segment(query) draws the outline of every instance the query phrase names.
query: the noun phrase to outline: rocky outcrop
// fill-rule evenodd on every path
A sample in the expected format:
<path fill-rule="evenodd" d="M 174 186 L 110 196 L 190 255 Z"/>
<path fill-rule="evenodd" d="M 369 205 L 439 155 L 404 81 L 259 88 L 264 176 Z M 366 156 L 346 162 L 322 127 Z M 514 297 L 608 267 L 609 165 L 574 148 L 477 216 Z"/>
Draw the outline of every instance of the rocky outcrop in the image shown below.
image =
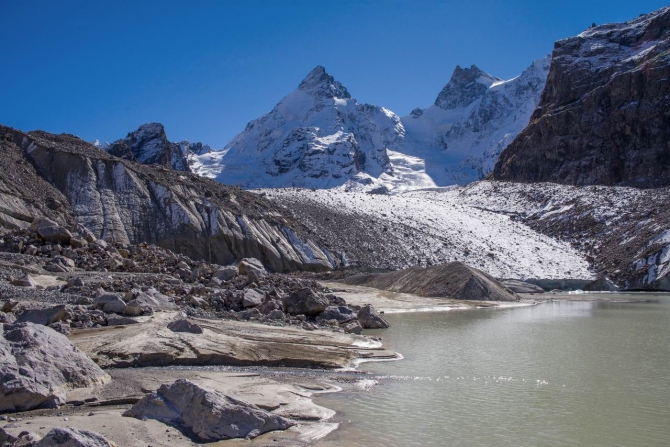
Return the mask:
<path fill-rule="evenodd" d="M 0 412 L 9 411 L 22 411 L 37 408 L 53 408 L 65 403 L 67 390 L 74 388 L 88 387 L 105 383 L 111 379 L 93 361 L 71 344 L 66 337 L 47 327 L 30 323 L 17 323 L 15 324 L 0 324 Z"/>
<path fill-rule="evenodd" d="M 314 316 L 326 310 L 329 304 L 329 300 L 324 296 L 315 290 L 308 288 L 304 288 L 294 292 L 283 298 L 283 307 L 285 312 L 295 315 L 299 315 Z"/>
<path fill-rule="evenodd" d="M 414 267 L 403 270 L 388 273 L 355 275 L 342 281 L 348 284 L 361 285 L 389 291 L 414 294 L 427 297 L 447 297 L 455 299 L 497 301 L 518 301 L 519 297 L 499 283 L 496 279 L 477 269 L 469 267 L 459 262 L 452 262 L 426 268 Z"/>
<path fill-rule="evenodd" d="M 195 175 L 155 166 L 147 166 L 114 157 L 75 137 L 67 135 L 54 135 L 39 131 L 27 134 L 5 127 L 0 127 L 0 142 L 2 150 L 25 164 L 18 172 L 23 175 L 10 178 L 13 198 L 5 202 L 6 216 L 16 216 L 9 226 L 24 228 L 43 211 L 30 204 L 40 199 L 17 188 L 24 180 L 28 187 L 44 187 L 44 193 L 58 198 L 57 212 L 44 213 L 68 228 L 76 223 L 82 224 L 98 238 L 119 244 L 150 242 L 196 258 L 225 265 L 246 257 L 258 258 L 272 271 L 323 270 L 340 265 L 339 256 L 318 243 L 303 236 L 300 231 L 301 227 L 282 215 L 281 210 L 256 195 L 222 185 Z"/>
<path fill-rule="evenodd" d="M 356 336 L 333 331 L 317 330 L 319 326 L 311 325 L 310 337 L 305 338 L 305 330 L 298 326 L 263 325 L 247 321 L 215 320 L 195 320 L 202 329 L 203 333 L 174 332 L 167 327 L 176 315 L 167 312 L 155 313 L 150 321 L 118 328 L 100 328 L 94 332 L 76 332 L 71 335 L 72 342 L 89 355 L 99 366 L 116 368 L 181 365 L 201 365 L 269 366 L 324 368 L 339 368 L 347 366 L 357 358 L 377 352 L 357 347 L 369 340 Z M 254 308 L 240 313 L 254 311 L 260 317 L 258 309 Z"/>
<path fill-rule="evenodd" d="M 106 148 L 109 153 L 115 156 L 145 164 L 156 164 L 161 166 L 179 171 L 185 171 L 190 172 L 188 161 L 188 147 L 179 143 L 172 143 L 168 141 L 163 125 L 158 123 L 149 123 L 141 126 L 135 131 L 128 134 L 126 138 L 118 140 Z"/>
<path fill-rule="evenodd" d="M 640 187 L 670 186 L 670 80 L 670 6 L 624 23 L 604 25 L 590 28 L 577 36 L 556 42 L 545 90 L 529 125 L 502 153 L 492 174 L 493 179 L 526 182 L 552 182 L 576 185 L 626 185 Z"/>
<path fill-rule="evenodd" d="M 52 429 L 38 442 L 33 447 L 116 447 L 115 443 L 109 441 L 100 434 L 87 430 L 68 427 L 58 427 Z"/>
<path fill-rule="evenodd" d="M 361 327 L 367 329 L 381 329 L 390 327 L 390 325 L 379 313 L 372 305 L 368 304 L 363 306 L 358 313 L 357 317 Z"/>
<path fill-rule="evenodd" d="M 245 401 L 198 385 L 186 379 L 180 379 L 170 385 L 164 384 L 157 391 L 153 391 L 124 413 L 124 416 L 142 419 L 154 419 L 176 427 L 202 442 L 210 442 L 235 438 L 252 438 L 270 431 L 287 429 L 296 424 L 291 420 L 273 414 Z"/>

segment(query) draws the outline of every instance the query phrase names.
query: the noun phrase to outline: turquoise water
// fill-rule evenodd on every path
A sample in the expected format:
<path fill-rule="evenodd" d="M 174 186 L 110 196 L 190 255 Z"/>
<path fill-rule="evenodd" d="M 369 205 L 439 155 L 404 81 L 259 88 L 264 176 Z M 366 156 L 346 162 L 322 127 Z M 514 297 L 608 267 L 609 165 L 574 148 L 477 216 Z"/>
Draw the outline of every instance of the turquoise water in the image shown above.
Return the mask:
<path fill-rule="evenodd" d="M 390 446 L 670 446 L 670 295 L 645 295 L 646 302 L 548 302 L 536 306 L 501 310 L 480 310 L 388 315 L 392 328 L 373 332 L 384 336 L 384 345 L 403 354 L 402 361 L 364 364 L 360 367 L 379 383 L 370 390 L 320 396 L 316 403 L 336 410 L 340 429 L 320 441 L 318 445 Z M 611 295 L 612 301 L 628 297 L 622 295 Z"/>

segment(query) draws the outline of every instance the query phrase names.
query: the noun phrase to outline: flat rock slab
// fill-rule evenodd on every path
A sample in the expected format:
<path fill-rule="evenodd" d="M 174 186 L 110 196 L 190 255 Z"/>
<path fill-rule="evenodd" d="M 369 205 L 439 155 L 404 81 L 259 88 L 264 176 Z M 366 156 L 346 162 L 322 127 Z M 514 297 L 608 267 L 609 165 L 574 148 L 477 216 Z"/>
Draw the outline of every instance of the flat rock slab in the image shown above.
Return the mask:
<path fill-rule="evenodd" d="M 86 329 L 75 331 L 70 338 L 73 343 L 88 354 L 102 367 L 127 367 L 181 365 L 215 365 L 308 367 L 335 368 L 348 366 L 361 356 L 359 350 L 376 349 L 394 355 L 389 351 L 379 349 L 380 344 L 362 336 L 326 331 L 307 331 L 293 327 L 278 327 L 238 321 L 193 319 L 203 330 L 202 334 L 170 331 L 167 326 L 178 314 L 174 312 L 160 312 L 144 323 L 125 327 Z"/>

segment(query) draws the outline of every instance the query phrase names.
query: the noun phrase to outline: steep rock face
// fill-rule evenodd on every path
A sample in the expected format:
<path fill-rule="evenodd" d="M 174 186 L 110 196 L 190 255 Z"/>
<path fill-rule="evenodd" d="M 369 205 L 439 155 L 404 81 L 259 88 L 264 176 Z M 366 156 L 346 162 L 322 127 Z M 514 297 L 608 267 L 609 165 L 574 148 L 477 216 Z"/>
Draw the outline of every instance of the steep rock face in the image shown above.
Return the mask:
<path fill-rule="evenodd" d="M 593 27 L 577 36 L 556 42 L 546 88 L 529 125 L 501 155 L 493 172 L 493 179 L 528 182 L 546 181 L 576 185 L 624 185 L 646 187 L 670 185 L 670 6 L 627 22 Z"/>
<path fill-rule="evenodd" d="M 551 60 L 547 57 L 535 61 L 518 77 L 505 81 L 484 72 L 474 65 L 469 68 L 456 67 L 451 79 L 438 96 L 434 104 L 426 109 L 416 109 L 401 119 L 405 130 L 405 139 L 402 152 L 425 161 L 425 171 L 437 185 L 442 186 L 465 183 L 481 179 L 491 171 L 500 153 L 527 125 L 543 91 Z"/>
<path fill-rule="evenodd" d="M 47 192 L 62 199 L 61 221 L 82 223 L 98 237 L 114 242 L 125 243 L 149 242 L 198 258 L 221 264 L 228 264 L 245 257 L 253 257 L 261 260 L 273 271 L 318 270 L 335 267 L 340 264 L 339 256 L 317 243 L 304 237 L 299 230 L 274 207 L 262 198 L 235 188 L 230 188 L 195 175 L 154 166 L 146 166 L 114 157 L 73 136 L 48 134 L 40 131 L 27 134 L 2 126 L 3 150 L 17 157 L 22 154 L 33 179 L 41 178 Z M 30 211 L 29 201 L 32 196 L 21 193 L 22 176 L 12 182 L 17 193 L 11 199 Z M 25 221 L 39 216 L 32 213 Z"/>
<path fill-rule="evenodd" d="M 179 171 L 186 171 L 190 172 L 187 155 L 190 144 L 176 143 L 172 143 L 168 141 L 163 125 L 158 123 L 149 123 L 141 126 L 135 131 L 128 134 L 126 138 L 118 140 L 108 146 L 97 146 L 106 150 L 111 154 L 128 160 L 137 161 L 144 164 L 156 164 Z"/>
<path fill-rule="evenodd" d="M 66 197 L 56 188 L 43 178 L 32 164 L 25 158 L 24 151 L 13 144 L 14 133 L 12 129 L 0 125 L 0 226 L 12 228 L 28 228 L 35 216 L 46 216 L 54 220 L 70 224 L 75 223 L 74 215 Z"/>
<path fill-rule="evenodd" d="M 312 70 L 295 91 L 281 100 L 271 112 L 249 123 L 244 131 L 238 135 L 220 152 L 199 157 L 200 164 L 206 167 L 194 168 L 195 172 L 211 177 L 225 184 L 238 185 L 246 188 L 263 187 L 284 187 L 329 188 L 343 185 L 348 182 L 363 184 L 370 184 L 383 174 L 392 174 L 392 168 L 386 149 L 397 150 L 404 131 L 398 117 L 388 109 L 367 104 L 359 104 L 346 89 L 320 66 Z"/>

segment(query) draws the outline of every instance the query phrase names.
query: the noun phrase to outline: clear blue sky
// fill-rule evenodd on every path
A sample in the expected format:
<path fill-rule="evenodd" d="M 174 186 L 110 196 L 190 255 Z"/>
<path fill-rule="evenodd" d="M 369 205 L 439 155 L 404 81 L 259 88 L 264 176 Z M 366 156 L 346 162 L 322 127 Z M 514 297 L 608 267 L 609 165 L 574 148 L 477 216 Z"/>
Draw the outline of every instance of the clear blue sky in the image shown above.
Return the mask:
<path fill-rule="evenodd" d="M 54 133 L 69 132 L 86 139 L 116 140 L 145 122 L 163 122 L 170 140 L 202 141 L 220 149 L 249 122 L 269 110 L 284 96 L 292 91 L 312 68 L 321 64 L 360 101 L 384 106 L 403 116 L 416 106 L 428 107 L 449 79 L 455 65 L 469 66 L 473 64 L 500 78 L 514 77 L 534 60 L 551 52 L 554 40 L 575 35 L 594 22 L 599 24 L 627 20 L 667 5 L 661 0 L 594 0 L 318 1 L 132 1 L 4 0 L 0 17 L 0 41 L 2 45 L 0 68 L 0 123 L 24 130 L 43 129 Z"/>

